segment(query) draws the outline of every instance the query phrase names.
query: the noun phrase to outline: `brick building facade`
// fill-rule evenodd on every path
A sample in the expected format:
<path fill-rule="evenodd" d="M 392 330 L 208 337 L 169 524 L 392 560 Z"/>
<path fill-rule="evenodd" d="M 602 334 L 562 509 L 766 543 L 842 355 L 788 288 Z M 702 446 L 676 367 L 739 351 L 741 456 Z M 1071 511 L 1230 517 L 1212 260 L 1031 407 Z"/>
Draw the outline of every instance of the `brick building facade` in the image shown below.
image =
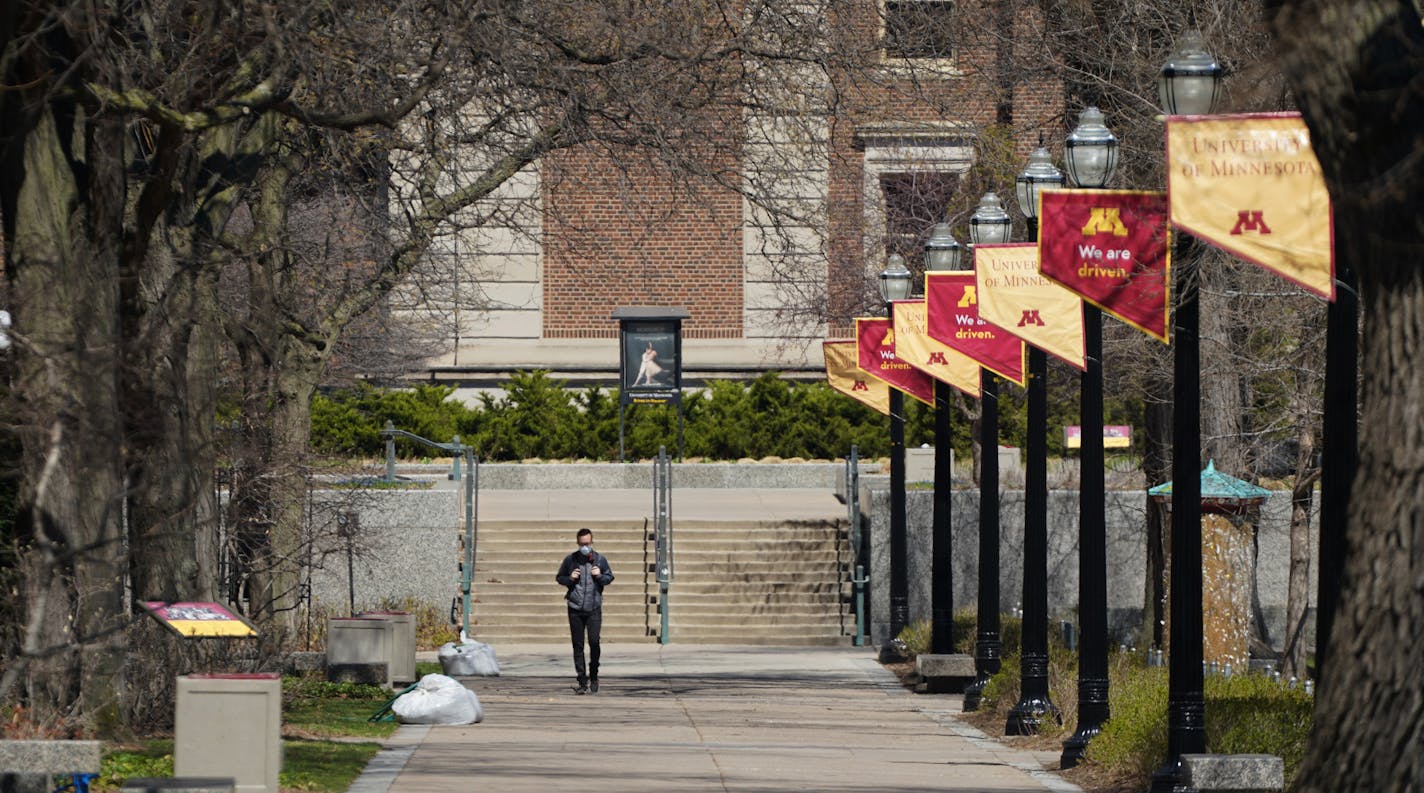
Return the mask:
<path fill-rule="evenodd" d="M 449 352 L 428 362 L 431 378 L 477 386 L 497 383 L 513 370 L 540 368 L 573 382 L 614 383 L 618 369 L 617 323 L 610 318 L 615 307 L 678 306 L 690 311 L 684 324 L 684 378 L 751 376 L 769 369 L 814 380 L 823 374 L 819 340 L 846 335 L 850 317 L 876 310 L 874 283 L 888 250 L 899 248 L 913 263 L 928 228 L 948 214 L 959 235 L 986 182 L 1009 183 L 1042 132 L 1058 141 L 1063 125 L 1063 85 L 1050 70 L 1031 61 L 1020 42 L 1033 41 L 1039 22 L 1029 10 L 1007 19 L 989 13 L 1007 4 L 926 0 L 865 0 L 826 5 L 839 33 L 875 43 L 876 68 L 861 75 L 830 75 L 807 70 L 793 115 L 739 108 L 727 121 L 739 144 L 719 153 L 707 172 L 739 175 L 744 193 L 728 189 L 710 176 L 698 180 L 589 147 L 564 151 L 520 173 L 482 208 L 479 231 L 454 235 L 431 253 L 460 273 L 440 322 Z M 990 129 L 1007 140 L 1016 163 L 998 163 L 998 182 L 974 171 Z M 905 39 L 904 32 L 943 14 L 940 38 Z"/>

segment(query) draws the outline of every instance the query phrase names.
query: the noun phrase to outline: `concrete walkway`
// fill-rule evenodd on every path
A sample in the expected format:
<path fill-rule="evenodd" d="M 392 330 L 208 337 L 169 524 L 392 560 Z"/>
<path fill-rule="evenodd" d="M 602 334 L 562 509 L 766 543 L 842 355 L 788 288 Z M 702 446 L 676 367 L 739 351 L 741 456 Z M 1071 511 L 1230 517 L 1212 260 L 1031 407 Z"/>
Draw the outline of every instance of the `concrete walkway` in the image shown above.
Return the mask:
<path fill-rule="evenodd" d="M 503 676 L 467 680 L 485 707 L 483 724 L 451 727 L 403 726 L 350 789 L 351 793 L 453 793 L 569 790 L 625 793 L 683 791 L 903 791 L 1080 791 L 1043 768 L 1056 765 L 1057 753 L 1032 753 L 1003 747 L 957 719 L 962 703 L 959 697 L 910 694 L 874 660 L 874 648 L 781 648 L 680 645 L 604 644 L 600 694 L 575 696 L 567 646 L 497 647 Z"/>

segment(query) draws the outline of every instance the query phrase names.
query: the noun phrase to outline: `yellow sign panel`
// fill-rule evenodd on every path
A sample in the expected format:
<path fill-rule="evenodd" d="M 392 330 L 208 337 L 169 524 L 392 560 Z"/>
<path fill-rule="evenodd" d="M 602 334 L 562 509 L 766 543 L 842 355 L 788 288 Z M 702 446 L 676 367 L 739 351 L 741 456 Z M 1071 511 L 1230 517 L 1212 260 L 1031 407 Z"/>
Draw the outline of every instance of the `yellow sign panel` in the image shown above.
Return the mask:
<path fill-rule="evenodd" d="M 1330 300 L 1334 295 L 1333 227 L 1329 194 L 1304 121 L 1298 113 L 1170 117 L 1167 122 L 1168 182 L 1171 224 L 1238 257 L 1257 264 Z"/>
<path fill-rule="evenodd" d="M 857 364 L 857 342 L 852 340 L 823 341 L 828 384 L 835 390 L 859 401 L 883 415 L 890 415 L 890 388 L 888 384 L 861 371 Z"/>
<path fill-rule="evenodd" d="M 177 602 L 149 601 L 141 604 L 157 620 L 181 636 L 193 638 L 220 637 L 255 637 L 258 633 L 252 625 L 222 604 L 213 602 Z"/>
<path fill-rule="evenodd" d="M 927 308 L 924 300 L 900 300 L 893 303 L 893 324 L 896 334 L 896 357 L 934 378 L 950 385 L 971 397 L 980 396 L 980 366 L 975 360 L 927 335 Z"/>
<path fill-rule="evenodd" d="M 1057 357 L 1080 369 L 1086 368 L 1081 297 L 1039 273 L 1039 253 L 1037 244 L 1009 244 L 1005 245 L 980 245 L 975 248 L 975 267 L 980 317 L 1019 337 L 1029 344 Z"/>

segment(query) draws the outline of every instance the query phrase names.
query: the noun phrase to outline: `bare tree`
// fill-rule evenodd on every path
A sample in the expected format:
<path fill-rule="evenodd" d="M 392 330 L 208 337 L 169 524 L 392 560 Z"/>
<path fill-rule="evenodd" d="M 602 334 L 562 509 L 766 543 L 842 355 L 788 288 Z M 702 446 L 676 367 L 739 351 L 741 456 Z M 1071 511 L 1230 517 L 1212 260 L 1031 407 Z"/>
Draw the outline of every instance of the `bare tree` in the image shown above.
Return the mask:
<path fill-rule="evenodd" d="M 1418 519 L 1424 464 L 1421 457 L 1419 406 L 1424 403 L 1424 373 L 1417 351 L 1424 300 L 1424 283 L 1420 279 L 1424 224 L 1416 209 L 1424 193 L 1418 131 L 1424 128 L 1424 104 L 1419 75 L 1424 72 L 1424 11 L 1417 2 L 1331 2 L 1266 2 L 1285 73 L 1304 115 L 1331 194 L 1336 230 L 1350 230 L 1336 245 L 1337 264 L 1357 274 L 1362 317 L 1359 462 L 1350 496 L 1341 587 L 1329 636 L 1322 636 L 1323 676 L 1318 690 L 1314 726 L 1295 790 L 1302 791 L 1371 791 L 1416 789 L 1424 785 L 1424 755 L 1411 749 L 1424 742 L 1419 691 L 1424 685 L 1424 647 L 1417 639 L 1424 612 L 1419 573 L 1422 523 Z"/>

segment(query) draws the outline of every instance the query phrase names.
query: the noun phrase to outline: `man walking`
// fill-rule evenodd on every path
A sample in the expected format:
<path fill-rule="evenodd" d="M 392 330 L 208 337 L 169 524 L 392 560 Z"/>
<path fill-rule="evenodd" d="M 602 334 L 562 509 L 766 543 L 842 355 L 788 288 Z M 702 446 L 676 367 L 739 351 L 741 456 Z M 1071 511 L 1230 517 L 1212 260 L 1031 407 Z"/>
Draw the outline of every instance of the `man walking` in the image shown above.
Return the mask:
<path fill-rule="evenodd" d="M 577 533 L 578 549 L 564 559 L 556 575 L 556 580 L 567 588 L 568 615 L 577 681 L 576 694 L 598 693 L 599 688 L 599 670 L 602 590 L 615 579 L 606 558 L 594 550 L 592 531 L 582 527 Z M 586 669 L 584 649 L 585 635 L 588 643 L 588 663 Z"/>

